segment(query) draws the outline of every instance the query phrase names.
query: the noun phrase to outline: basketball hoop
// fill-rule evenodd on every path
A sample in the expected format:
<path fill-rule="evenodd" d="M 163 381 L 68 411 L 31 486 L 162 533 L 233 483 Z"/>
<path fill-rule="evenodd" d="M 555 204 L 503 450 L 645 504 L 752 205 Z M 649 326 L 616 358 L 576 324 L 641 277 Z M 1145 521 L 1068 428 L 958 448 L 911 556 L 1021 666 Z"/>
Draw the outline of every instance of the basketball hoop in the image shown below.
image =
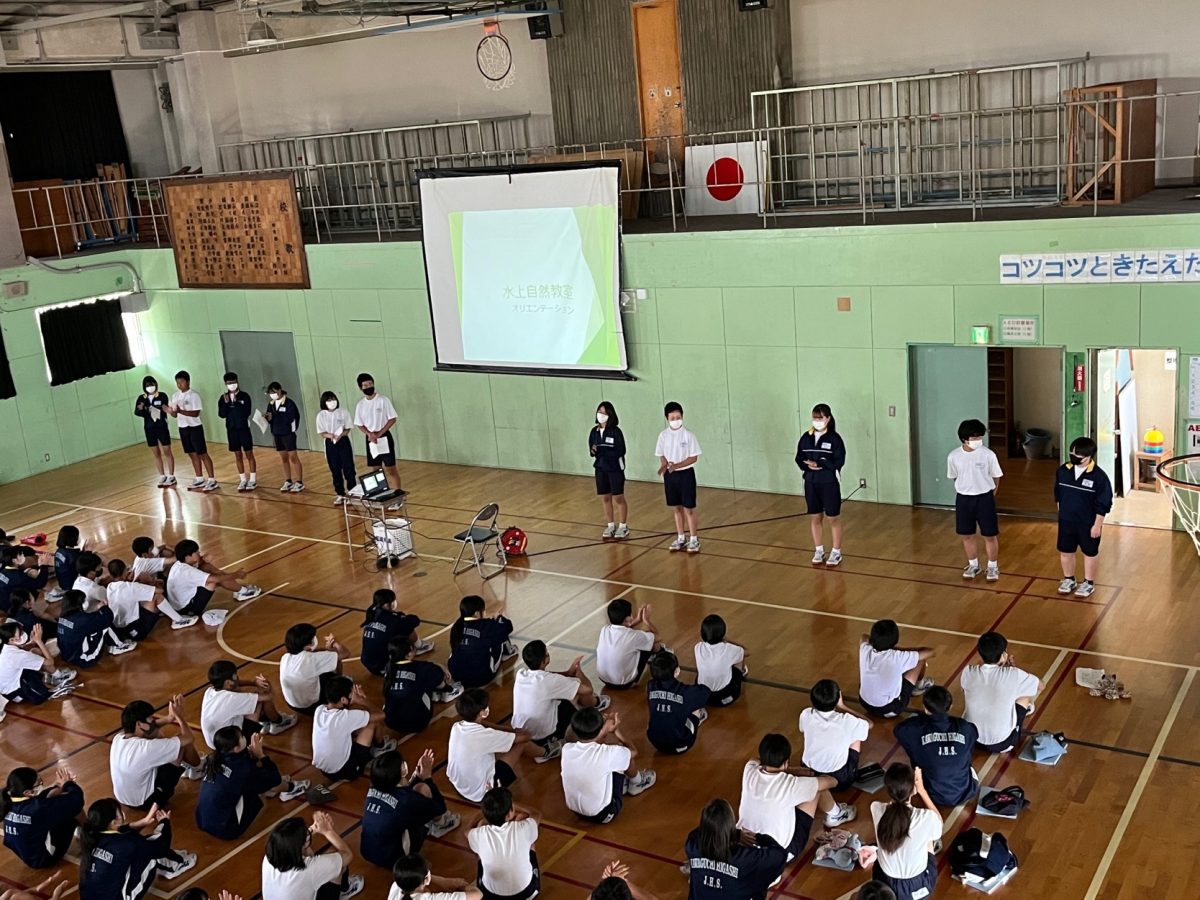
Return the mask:
<path fill-rule="evenodd" d="M 509 43 L 500 31 L 497 23 L 493 28 L 485 25 L 485 34 L 476 48 L 476 60 L 477 66 L 488 87 L 493 90 L 502 90 L 512 85 L 514 77 L 513 57 Z"/>
<path fill-rule="evenodd" d="M 1169 458 L 1156 465 L 1156 475 L 1171 496 L 1174 510 L 1200 554 L 1200 453 Z"/>

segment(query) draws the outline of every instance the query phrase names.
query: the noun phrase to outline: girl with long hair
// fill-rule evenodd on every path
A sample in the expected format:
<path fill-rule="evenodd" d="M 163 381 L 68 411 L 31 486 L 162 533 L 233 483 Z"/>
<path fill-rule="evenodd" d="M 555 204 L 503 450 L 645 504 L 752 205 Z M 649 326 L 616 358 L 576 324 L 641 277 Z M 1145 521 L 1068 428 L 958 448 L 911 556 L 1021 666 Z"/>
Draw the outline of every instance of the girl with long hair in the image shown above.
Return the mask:
<path fill-rule="evenodd" d="M 778 878 L 787 862 L 787 851 L 767 834 L 754 834 L 752 843 L 747 843 L 738 827 L 734 810 L 725 799 L 713 799 L 702 810 L 699 826 L 690 833 L 685 842 L 685 854 L 688 860 L 690 887 L 689 896 L 709 898 L 719 897 L 734 900 L 755 900 L 766 896 L 769 886 Z"/>
<path fill-rule="evenodd" d="M 915 770 L 902 763 L 893 763 L 885 773 L 885 785 L 890 802 L 872 802 L 870 810 L 875 827 L 878 853 L 873 873 L 874 879 L 890 887 L 899 900 L 908 900 L 933 894 L 939 871 L 932 847 L 942 836 L 943 821 L 940 813 L 927 794 L 919 768 Z"/>
<path fill-rule="evenodd" d="M 423 731 L 432 719 L 432 703 L 452 703 L 464 692 L 462 684 L 454 683 L 440 665 L 424 660 L 414 660 L 415 645 L 404 637 L 396 637 L 388 644 L 389 656 L 384 675 L 384 703 L 385 721 L 389 728 L 401 734 L 414 734 Z"/>
<path fill-rule="evenodd" d="M 276 765 L 264 752 L 261 733 L 256 733 L 247 741 L 241 728 L 234 724 L 216 730 L 213 740 L 214 751 L 205 757 L 201 785 L 195 813 L 197 825 L 201 830 L 223 840 L 232 840 L 243 835 L 264 806 L 263 796 L 278 796 L 284 802 L 302 797 L 309 786 L 308 781 L 296 781 L 280 773 Z"/>
<path fill-rule="evenodd" d="M 815 549 L 812 561 L 814 565 L 823 563 L 829 567 L 835 567 L 842 561 L 841 544 L 842 537 L 840 473 L 846 461 L 846 447 L 839 433 L 830 406 L 821 402 L 812 408 L 812 427 L 801 435 L 796 456 L 796 463 L 802 472 L 806 502 Z M 832 549 L 826 557 L 823 540 L 823 523 L 828 516 L 832 534 Z"/>
<path fill-rule="evenodd" d="M 483 687 L 493 680 L 502 662 L 516 655 L 518 649 L 509 639 L 513 631 L 513 623 L 503 615 L 502 607 L 490 616 L 485 615 L 487 602 L 480 596 L 470 594 L 460 601 L 458 619 L 453 623 L 450 634 L 451 654 L 447 663 L 452 677 L 466 688 Z"/>
<path fill-rule="evenodd" d="M 360 659 L 365 668 L 373 674 L 382 675 L 388 663 L 390 641 L 397 638 L 405 639 L 412 644 L 414 656 L 431 652 L 434 648 L 431 642 L 421 640 L 416 632 L 422 622 L 419 617 L 399 611 L 396 606 L 397 598 L 394 590 L 382 588 L 375 591 L 362 623 L 362 647 Z"/>
<path fill-rule="evenodd" d="M 0 795 L 0 817 L 4 822 L 3 843 L 26 865 L 32 868 L 46 868 L 58 865 L 71 845 L 76 826 L 83 822 L 84 794 L 67 768 L 58 768 L 54 785 L 47 788 L 43 785 L 37 771 L 28 767 L 18 767 L 10 773 Z"/>
<path fill-rule="evenodd" d="M 81 900 L 142 900 L 149 895 L 158 874 L 171 880 L 194 867 L 198 859 L 192 852 L 171 850 L 170 812 L 153 805 L 142 819 L 130 823 L 126 818 L 122 806 L 115 799 L 105 798 L 95 802 L 89 807 L 85 823 L 81 826 L 79 892 Z"/>
<path fill-rule="evenodd" d="M 468 887 L 468 882 L 462 879 L 440 878 L 432 875 L 424 858 L 417 853 L 398 858 L 393 867 L 393 884 L 389 892 L 387 900 L 482 900 L 483 895 L 480 890 Z"/>
<path fill-rule="evenodd" d="M 277 824 L 268 837 L 262 868 L 262 900 L 345 900 L 363 891 L 364 879 L 359 875 L 350 875 L 347 869 L 354 856 L 327 813 L 318 812 L 313 815 L 311 827 L 298 817 L 288 818 Z M 319 854 L 314 852 L 314 838 L 330 845 L 330 850 Z"/>

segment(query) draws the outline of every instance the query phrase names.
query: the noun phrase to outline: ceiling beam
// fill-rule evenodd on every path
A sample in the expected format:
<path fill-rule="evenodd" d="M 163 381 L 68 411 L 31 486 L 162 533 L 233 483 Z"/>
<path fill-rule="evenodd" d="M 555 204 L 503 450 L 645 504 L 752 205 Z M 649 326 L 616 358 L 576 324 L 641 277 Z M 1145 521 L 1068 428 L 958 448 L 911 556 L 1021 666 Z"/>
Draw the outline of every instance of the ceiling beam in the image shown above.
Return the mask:
<path fill-rule="evenodd" d="M 140 2 L 101 7 L 90 11 L 67 15 L 38 18 L 10 25 L 6 30 L 11 31 L 32 31 L 92 20 L 113 17 L 140 12 L 153 12 L 154 8 L 159 5 L 159 0 L 144 0 Z"/>

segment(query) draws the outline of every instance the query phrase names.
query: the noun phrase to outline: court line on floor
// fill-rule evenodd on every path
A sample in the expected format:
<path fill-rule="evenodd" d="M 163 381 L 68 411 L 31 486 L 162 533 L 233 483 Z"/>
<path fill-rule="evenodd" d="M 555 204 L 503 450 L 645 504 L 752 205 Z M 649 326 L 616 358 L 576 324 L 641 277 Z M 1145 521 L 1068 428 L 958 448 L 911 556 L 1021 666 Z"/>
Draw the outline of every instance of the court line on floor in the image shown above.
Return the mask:
<path fill-rule="evenodd" d="M 260 555 L 277 549 L 295 540 L 305 540 L 307 539 L 296 538 L 288 538 L 274 545 L 251 554 L 233 562 L 226 564 L 226 570 L 234 570 L 243 563 Z"/>

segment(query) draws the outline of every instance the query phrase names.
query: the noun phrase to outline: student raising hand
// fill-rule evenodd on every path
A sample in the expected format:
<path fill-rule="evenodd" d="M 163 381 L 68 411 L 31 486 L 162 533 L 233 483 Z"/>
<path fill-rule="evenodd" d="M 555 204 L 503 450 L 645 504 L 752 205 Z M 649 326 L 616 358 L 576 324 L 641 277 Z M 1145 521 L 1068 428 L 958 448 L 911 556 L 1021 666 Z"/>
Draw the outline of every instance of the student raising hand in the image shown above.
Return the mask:
<path fill-rule="evenodd" d="M 434 762 L 434 752 L 432 748 L 427 748 L 418 759 L 413 772 L 411 780 L 416 781 L 425 780 L 430 778 L 432 773 Z"/>

